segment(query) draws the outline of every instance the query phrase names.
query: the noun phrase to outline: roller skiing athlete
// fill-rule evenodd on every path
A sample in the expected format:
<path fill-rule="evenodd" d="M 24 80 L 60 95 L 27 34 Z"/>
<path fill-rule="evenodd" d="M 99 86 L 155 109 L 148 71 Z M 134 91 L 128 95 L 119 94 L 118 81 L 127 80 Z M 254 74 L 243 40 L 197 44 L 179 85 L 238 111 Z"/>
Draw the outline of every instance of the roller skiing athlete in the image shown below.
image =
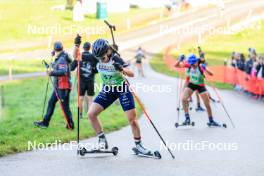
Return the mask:
<path fill-rule="evenodd" d="M 191 123 L 188 106 L 188 101 L 191 96 L 192 96 L 193 92 L 198 91 L 205 105 L 208 115 L 209 121 L 207 124 L 208 126 L 221 127 L 222 125 L 213 120 L 212 112 L 210 104 L 210 102 L 206 87 L 205 88 L 204 78 L 205 78 L 204 74 L 206 73 L 209 75 L 213 75 L 213 73 L 207 69 L 205 64 L 199 64 L 198 59 L 195 54 L 190 54 L 187 58 L 187 63 L 183 63 L 181 60 L 177 61 L 176 66 L 179 67 L 187 68 L 187 74 L 190 78 L 189 82 L 187 86 L 184 90 L 183 96 L 182 99 L 182 103 L 184 108 L 185 116 L 185 120 L 182 125 L 187 125 Z"/>
<path fill-rule="evenodd" d="M 142 61 L 143 58 L 146 58 L 144 52 L 141 47 L 139 47 L 136 52 L 136 57 L 135 55 L 136 62 L 136 66 L 138 70 L 138 75 L 142 76 L 140 77 L 145 77 L 144 75 Z"/>
<path fill-rule="evenodd" d="M 97 67 L 98 72 L 100 75 L 103 82 L 102 89 L 94 100 L 88 113 L 89 118 L 93 127 L 97 134 L 98 138 L 98 144 L 99 150 L 108 150 L 108 143 L 107 141 L 101 125 L 98 119 L 99 114 L 103 111 L 107 109 L 115 100 L 119 99 L 121 106 L 127 117 L 132 130 L 135 142 L 135 146 L 133 150 L 138 152 L 138 154 L 151 157 L 154 156 L 154 153 L 143 146 L 141 139 L 140 129 L 136 117 L 136 113 L 134 99 L 132 94 L 129 89 L 129 86 L 126 84 L 125 79 L 122 74 L 123 74 L 129 77 L 134 77 L 134 73 L 127 68 L 127 64 L 120 58 L 118 54 L 114 53 L 107 40 L 99 39 L 94 42 L 92 50 L 93 55 L 99 60 Z"/>
<path fill-rule="evenodd" d="M 67 122 L 67 124 L 66 128 L 70 129 L 74 129 L 74 123 L 72 119 L 72 114 L 70 108 L 69 102 L 70 102 L 71 80 L 70 67 L 71 59 L 67 53 L 63 50 L 63 46 L 61 42 L 55 42 L 54 45 L 54 49 L 53 53 L 55 57 L 55 61 L 51 64 L 52 69 L 48 70 L 47 71 L 48 76 L 53 77 L 53 81 L 54 89 L 52 94 L 49 100 L 46 114 L 44 116 L 42 121 L 34 122 L 34 125 L 41 128 L 47 128 L 49 125 L 52 116 L 54 112 L 56 103 L 59 101 L 62 110 L 64 115 Z"/>
<path fill-rule="evenodd" d="M 199 94 L 198 90 L 197 92 L 196 90 L 195 92 L 197 103 L 197 107 L 195 109 L 196 111 L 200 111 L 202 112 L 206 110 L 201 106 L 201 104 Z M 188 86 L 190 78 L 187 74 L 183 88 L 184 89 Z M 185 56 L 186 55 L 182 54 L 179 59 L 183 62 L 185 60 Z M 192 97 L 190 97 L 189 102 L 190 103 L 194 102 L 193 101 Z M 192 107 L 188 108 L 191 110 L 192 110 Z"/>
<path fill-rule="evenodd" d="M 84 117 L 83 116 L 83 103 L 85 98 L 89 99 L 88 100 L 88 107 L 90 107 L 93 100 L 93 96 L 95 95 L 94 87 L 95 79 L 95 74 L 97 73 L 96 66 L 97 62 L 98 62 L 96 58 L 89 52 L 91 45 L 88 41 L 83 44 L 83 51 L 81 54 L 77 54 L 79 53 L 79 49 L 81 42 L 81 36 L 77 35 L 74 41 L 75 47 L 73 53 L 74 60 L 71 64 L 71 71 L 73 71 L 77 68 L 78 64 L 77 60 L 79 56 L 81 58 L 80 63 L 80 105 L 81 103 L 80 110 L 80 118 Z M 87 92 L 87 97 L 86 95 Z"/>

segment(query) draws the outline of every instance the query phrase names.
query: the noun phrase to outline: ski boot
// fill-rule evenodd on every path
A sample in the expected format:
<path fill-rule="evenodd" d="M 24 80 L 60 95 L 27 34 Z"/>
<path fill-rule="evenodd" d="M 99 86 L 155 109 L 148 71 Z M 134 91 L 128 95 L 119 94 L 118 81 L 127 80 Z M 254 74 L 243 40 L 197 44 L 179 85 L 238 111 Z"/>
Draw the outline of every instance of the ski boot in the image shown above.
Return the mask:
<path fill-rule="evenodd" d="M 74 122 L 72 121 L 70 122 L 69 123 L 69 127 L 67 123 L 66 125 L 66 129 L 73 130 L 74 128 Z"/>
<path fill-rule="evenodd" d="M 149 157 L 157 159 L 161 159 L 161 153 L 160 155 L 159 151 L 155 151 L 153 152 L 145 148 L 141 142 L 135 145 L 137 146 L 133 148 L 132 149 L 135 154 L 136 155 L 145 157 Z"/>
<path fill-rule="evenodd" d="M 177 121 L 175 124 L 175 127 L 178 128 L 180 126 L 195 126 L 195 122 L 191 122 L 189 114 L 185 114 L 185 121 L 181 124 L 180 125 Z"/>
<path fill-rule="evenodd" d="M 195 109 L 198 113 L 198 111 L 203 112 L 206 110 L 200 106 L 196 106 L 198 107 Z"/>
<path fill-rule="evenodd" d="M 226 124 L 220 124 L 216 122 L 213 120 L 209 120 L 208 124 L 207 122 L 208 127 L 222 127 L 227 128 Z"/>
<path fill-rule="evenodd" d="M 38 121 L 33 123 L 34 125 L 40 128 L 46 129 L 46 127 L 47 129 L 49 125 L 46 123 L 45 123 L 44 119 L 43 121 Z"/>
<path fill-rule="evenodd" d="M 118 149 L 119 151 L 118 147 L 113 147 L 112 149 L 108 149 L 108 143 L 104 135 L 100 135 L 102 136 L 99 136 L 98 144 L 97 144 L 98 146 L 92 149 L 87 149 L 83 147 L 79 149 L 78 148 L 78 153 L 82 156 L 84 156 L 86 154 L 113 154 L 115 157 L 118 153 Z"/>
<path fill-rule="evenodd" d="M 181 124 L 184 126 L 190 125 L 190 118 L 186 118 L 184 122 Z"/>
<path fill-rule="evenodd" d="M 98 145 L 98 149 L 101 150 L 107 150 L 108 148 L 108 143 L 105 137 L 99 137 Z"/>

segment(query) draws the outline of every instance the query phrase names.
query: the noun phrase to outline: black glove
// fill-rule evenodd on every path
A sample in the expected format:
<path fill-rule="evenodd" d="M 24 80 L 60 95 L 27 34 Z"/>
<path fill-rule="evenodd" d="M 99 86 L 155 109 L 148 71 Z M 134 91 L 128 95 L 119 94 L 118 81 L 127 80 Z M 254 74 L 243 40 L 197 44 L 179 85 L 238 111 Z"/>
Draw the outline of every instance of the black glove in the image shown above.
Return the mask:
<path fill-rule="evenodd" d="M 54 55 L 55 57 L 55 53 L 54 49 L 51 53 L 52 58 Z"/>
<path fill-rule="evenodd" d="M 76 37 L 74 40 L 74 42 L 75 46 L 79 47 L 81 43 L 81 37 L 78 33 Z"/>
<path fill-rule="evenodd" d="M 119 63 L 115 63 L 117 62 L 113 63 L 114 66 L 117 71 L 122 72 L 123 70 L 123 66 Z"/>

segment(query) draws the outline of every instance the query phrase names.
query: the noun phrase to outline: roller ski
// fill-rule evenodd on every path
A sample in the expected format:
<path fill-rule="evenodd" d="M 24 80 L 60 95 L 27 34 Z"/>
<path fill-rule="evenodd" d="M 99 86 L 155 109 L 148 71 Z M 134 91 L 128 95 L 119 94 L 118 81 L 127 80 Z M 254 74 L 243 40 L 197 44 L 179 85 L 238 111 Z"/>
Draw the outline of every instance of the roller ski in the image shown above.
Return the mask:
<path fill-rule="evenodd" d="M 177 107 L 177 111 L 183 110 L 183 108 Z M 192 107 L 189 107 L 189 110 L 192 110 Z"/>
<path fill-rule="evenodd" d="M 191 122 L 190 118 L 186 118 L 186 119 L 182 124 L 176 123 L 175 124 L 176 129 L 177 128 L 181 126 L 195 126 L 195 122 Z"/>
<path fill-rule="evenodd" d="M 87 154 L 106 154 L 110 153 L 114 155 L 115 157 L 118 153 L 118 149 L 117 147 L 113 147 L 111 150 L 107 149 L 100 149 L 100 148 L 88 150 L 86 148 L 82 147 L 79 149 L 78 148 L 78 152 L 81 156 L 85 156 Z"/>
<path fill-rule="evenodd" d="M 135 155 L 143 157 L 147 157 L 157 159 L 161 159 L 161 155 L 159 151 L 155 151 L 153 152 L 145 148 L 142 144 L 143 143 L 140 143 L 135 145 L 137 146 L 132 148 L 132 149 Z"/>
<path fill-rule="evenodd" d="M 118 149 L 117 147 L 113 147 L 110 151 L 108 148 L 108 144 L 106 139 L 103 134 L 101 138 L 100 136 L 99 139 L 98 146 L 96 148 L 92 149 L 89 150 L 83 147 L 82 146 L 79 150 L 78 148 L 78 152 L 81 156 L 85 156 L 85 154 L 105 154 L 110 153 L 114 155 L 115 157 L 118 153 Z"/>
<path fill-rule="evenodd" d="M 218 123 L 213 120 L 211 120 L 207 123 L 208 127 L 220 127 L 227 128 L 227 125 L 225 123 L 221 124 Z"/>

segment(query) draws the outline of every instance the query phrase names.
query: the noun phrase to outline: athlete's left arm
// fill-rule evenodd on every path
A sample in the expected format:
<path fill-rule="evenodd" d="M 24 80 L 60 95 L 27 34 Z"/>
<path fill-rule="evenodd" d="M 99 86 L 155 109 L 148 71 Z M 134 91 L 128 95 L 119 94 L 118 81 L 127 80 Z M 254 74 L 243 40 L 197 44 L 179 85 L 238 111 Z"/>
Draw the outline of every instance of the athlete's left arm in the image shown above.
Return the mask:
<path fill-rule="evenodd" d="M 123 68 L 123 74 L 129 77 L 134 77 L 134 73 L 128 68 Z"/>
<path fill-rule="evenodd" d="M 117 66 L 120 67 L 118 66 L 119 64 L 121 68 L 118 70 L 121 72 L 125 75 L 129 77 L 134 77 L 134 73 L 128 68 L 128 64 L 124 62 L 124 60 L 122 58 L 115 56 L 113 59 Z"/>
<path fill-rule="evenodd" d="M 205 73 L 211 76 L 213 76 L 213 72 L 209 69 L 208 69 L 206 64 L 204 63 L 202 64 L 200 64 L 200 66 Z"/>
<path fill-rule="evenodd" d="M 208 75 L 213 76 L 213 72 L 207 68 L 205 69 L 207 70 L 205 70 Z"/>
<path fill-rule="evenodd" d="M 64 58 L 60 58 L 60 60 L 58 62 L 58 67 L 50 72 L 49 75 L 52 76 L 59 76 L 57 77 L 61 76 L 65 76 L 67 73 L 68 68 L 67 63 Z"/>

